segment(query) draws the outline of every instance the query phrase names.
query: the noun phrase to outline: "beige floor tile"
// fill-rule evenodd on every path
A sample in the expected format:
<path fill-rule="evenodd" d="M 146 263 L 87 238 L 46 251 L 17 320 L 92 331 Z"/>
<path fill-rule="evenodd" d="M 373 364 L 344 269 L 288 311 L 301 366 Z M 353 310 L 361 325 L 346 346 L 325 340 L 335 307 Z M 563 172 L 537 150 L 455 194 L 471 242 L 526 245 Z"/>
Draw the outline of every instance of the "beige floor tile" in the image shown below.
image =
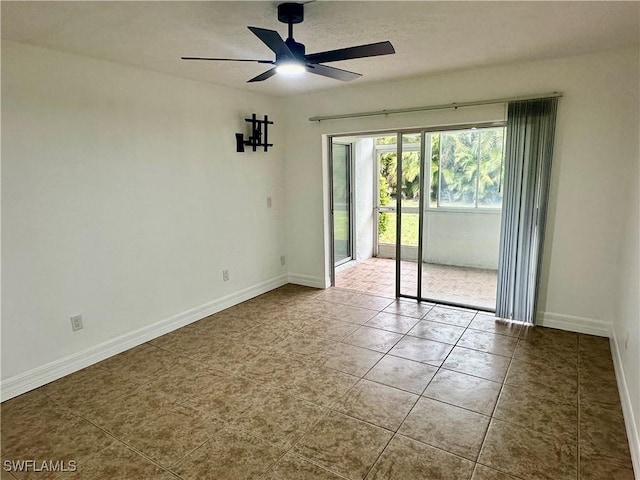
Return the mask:
<path fill-rule="evenodd" d="M 265 350 L 249 362 L 245 363 L 240 370 L 240 374 L 249 379 L 270 384 L 277 384 L 293 377 L 297 372 L 306 368 L 308 363 L 299 358 L 293 358 L 273 350 Z"/>
<path fill-rule="evenodd" d="M 514 476 L 527 480 L 574 480 L 577 475 L 577 448 L 575 444 L 568 444 L 558 437 L 546 435 L 512 424 L 493 419 L 489 428 L 478 462 Z"/>
<path fill-rule="evenodd" d="M 442 366 L 447 369 L 499 382 L 502 382 L 505 377 L 510 362 L 510 358 L 478 351 L 460 347 L 455 347 Z"/>
<path fill-rule="evenodd" d="M 304 311 L 303 308 L 307 305 L 303 305 L 299 308 L 286 310 L 280 312 L 270 320 L 268 324 L 273 327 L 281 328 L 293 331 L 297 331 L 318 321 L 322 316 L 322 315 L 313 311 Z"/>
<path fill-rule="evenodd" d="M 211 334 L 203 335 L 200 329 L 191 324 L 152 340 L 147 343 L 177 355 L 190 357 L 196 354 L 200 348 L 208 346 L 213 343 Z M 215 343 L 220 344 L 230 341 L 231 337 L 219 334 L 215 338 Z"/>
<path fill-rule="evenodd" d="M 610 345 L 611 343 L 609 337 L 604 337 L 582 334 L 578 335 L 579 352 L 583 352 L 602 351 L 610 355 Z"/>
<path fill-rule="evenodd" d="M 322 366 L 313 366 L 304 370 L 297 372 L 295 377 L 283 385 L 287 392 L 295 396 L 322 406 L 329 406 L 342 396 L 358 381 L 358 377 L 330 368 Z"/>
<path fill-rule="evenodd" d="M 475 312 L 458 309 L 436 306 L 424 317 L 424 320 L 438 322 L 460 327 L 467 327 L 471 322 L 475 316 Z"/>
<path fill-rule="evenodd" d="M 402 300 L 396 300 L 384 309 L 383 311 L 387 313 L 412 317 L 417 318 L 421 318 L 427 314 L 434 306 L 434 304 L 426 302 L 420 302 L 400 299 Z"/>
<path fill-rule="evenodd" d="M 0 404 L 0 412 L 2 416 L 8 416 L 27 408 L 32 410 L 36 410 L 50 401 L 49 397 L 44 392 L 44 387 L 39 388 L 20 395 L 5 401 Z"/>
<path fill-rule="evenodd" d="M 0 480 L 16 480 L 16 477 L 14 476 L 8 471 L 3 468 L 1 468 L 0 471 Z M 4 466 L 4 457 L 2 460 Z"/>
<path fill-rule="evenodd" d="M 339 311 L 335 311 L 330 312 L 332 317 L 343 321 L 360 324 L 361 325 L 365 323 L 376 315 L 378 311 L 360 307 L 343 306 Z"/>
<path fill-rule="evenodd" d="M 294 448 L 294 452 L 308 459 L 318 465 L 353 480 L 362 480 L 394 434 L 389 431 L 333 411 L 315 425 Z"/>
<path fill-rule="evenodd" d="M 461 337 L 457 344 L 458 346 L 504 356 L 512 357 L 518 341 L 516 338 L 487 332 L 482 332 L 469 329 Z"/>
<path fill-rule="evenodd" d="M 587 455 L 581 453 L 580 464 L 580 480 L 635 480 L 633 469 L 630 459 L 621 460 L 616 458 L 598 455 Z"/>
<path fill-rule="evenodd" d="M 62 378 L 43 387 L 42 392 L 76 412 L 87 411 L 96 405 L 111 401 L 137 388 L 141 384 L 132 381 L 119 374 L 94 365 Z"/>
<path fill-rule="evenodd" d="M 40 462 L 52 460 L 68 462 L 72 460 L 81 463 L 110 445 L 114 442 L 114 438 L 90 423 L 82 419 L 78 419 L 72 422 L 64 422 L 52 429 L 42 429 L 28 436 L 14 437 L 8 445 L 3 441 L 2 450 L 3 460 L 33 460 Z M 49 472 L 37 473 L 31 472 L 26 474 L 15 475 L 20 478 L 53 478 L 54 475 Z"/>
<path fill-rule="evenodd" d="M 38 437 L 40 433 L 50 431 L 67 424 L 76 422 L 81 419 L 69 409 L 46 396 L 39 391 L 34 391 L 13 399 L 7 402 L 2 403 L 1 416 L 1 437 L 0 446 L 3 452 L 19 442 L 23 442 L 25 438 Z"/>
<path fill-rule="evenodd" d="M 496 382 L 448 370 L 440 369 L 422 395 L 486 415 L 491 415 L 495 406 L 501 388 L 501 384 Z"/>
<path fill-rule="evenodd" d="M 198 353 L 192 356 L 194 360 L 207 365 L 219 371 L 230 373 L 236 373 L 244 364 L 257 356 L 260 352 L 261 348 L 257 346 L 243 343 L 237 340 L 234 342 L 230 342 L 220 346 L 213 346 L 205 348 L 201 348 Z"/>
<path fill-rule="evenodd" d="M 401 480 L 418 479 L 441 480 L 468 480 L 473 469 L 473 463 L 469 461 L 430 446 L 399 435 L 396 435 L 391 441 L 367 476 L 367 480 Z"/>
<path fill-rule="evenodd" d="M 162 466 L 169 467 L 176 464 L 189 453 L 215 435 L 224 426 L 222 421 L 207 416 L 200 411 L 188 405 L 178 405 L 180 406 L 167 407 L 159 411 L 149 411 L 143 416 L 128 424 L 119 438 L 130 446 L 141 452 Z"/>
<path fill-rule="evenodd" d="M 341 340 L 358 329 L 358 325 L 334 319 L 320 319 L 319 321 L 302 329 L 301 334 L 306 335 L 315 336 L 329 339 L 337 342 Z"/>
<path fill-rule="evenodd" d="M 551 344 L 557 347 L 562 347 L 566 349 L 577 349 L 579 334 L 572 332 L 550 328 L 534 326 L 523 328 L 520 335 L 520 338 L 528 342 L 540 345 L 546 345 Z"/>
<path fill-rule="evenodd" d="M 577 367 L 578 359 L 577 347 L 567 347 L 560 344 L 548 343 L 541 341 L 532 342 L 520 340 L 512 356 L 519 360 L 541 366 L 551 364 L 569 365 Z"/>
<path fill-rule="evenodd" d="M 62 474 L 58 478 L 67 480 L 111 480 L 116 479 L 157 480 L 173 480 L 175 476 L 119 442 L 115 443 L 88 459 L 78 464 L 76 471 Z"/>
<path fill-rule="evenodd" d="M 435 366 L 440 366 L 444 362 L 454 346 L 446 344 L 416 337 L 407 336 L 398 342 L 395 347 L 390 350 L 388 354 L 429 364 Z"/>
<path fill-rule="evenodd" d="M 326 301 L 342 304 L 349 305 L 353 305 L 352 301 L 357 297 L 360 296 L 360 292 L 352 290 L 346 290 L 338 288 L 330 288 L 323 290 L 317 294 L 316 299 Z"/>
<path fill-rule="evenodd" d="M 354 345 L 383 353 L 387 353 L 399 340 L 403 338 L 403 335 L 375 328 L 364 326 L 362 326 L 343 340 L 343 343 Z"/>
<path fill-rule="evenodd" d="M 384 276 L 394 276 L 393 264 L 388 271 L 358 280 L 360 286 L 382 294 L 324 293 L 334 301 L 315 299 L 320 290 L 288 285 L 194 323 L 117 356 L 1 404 L 1 459 L 32 458 L 76 461 L 84 470 L 73 478 L 178 478 L 255 479 L 264 480 L 361 478 L 440 478 L 469 480 L 471 464 L 484 437 L 472 480 L 632 480 L 633 472 L 608 339 L 539 327 L 517 326 L 474 311 L 392 298 L 394 287 Z M 14 475 L 2 471 L 2 480 L 53 478 L 45 473 Z M 471 322 L 461 338 L 416 337 L 435 332 L 460 332 Z M 177 461 L 176 472 L 168 473 L 157 462 L 167 465 Z M 399 339 L 387 355 L 386 339 Z M 504 377 L 504 384 L 495 410 L 492 405 Z M 484 436 L 489 414 L 494 414 L 488 436 Z M 460 269 L 457 287 L 468 283 Z M 455 347 L 432 338 L 459 342 Z M 368 348 L 340 342 L 351 335 L 350 341 Z"/>
<path fill-rule="evenodd" d="M 139 422 L 141 418 L 147 417 L 150 412 L 157 412 L 165 408 L 177 405 L 184 401 L 186 397 L 179 397 L 168 395 L 152 386 L 144 385 L 128 394 L 106 403 L 101 403 L 91 410 L 82 414 L 84 418 L 101 428 L 117 437 L 121 437 L 131 424 Z"/>
<path fill-rule="evenodd" d="M 298 358 L 307 360 L 314 359 L 318 359 L 323 356 L 326 352 L 336 345 L 336 342 L 325 338 L 312 335 L 308 335 L 298 332 L 289 336 L 274 346 L 273 350 L 279 353 Z"/>
<path fill-rule="evenodd" d="M 522 329 L 519 343 L 514 354 L 515 358 L 532 363 L 537 364 L 562 363 L 566 364 L 577 365 L 578 353 L 578 334 L 566 331 L 537 327 L 528 327 Z"/>
<path fill-rule="evenodd" d="M 622 410 L 618 408 L 611 408 L 606 404 L 599 404 L 595 402 L 580 402 L 580 420 L 579 424 L 580 434 L 580 452 L 586 455 L 596 455 L 625 460 L 630 459 L 629 444 L 627 438 Z"/>
<path fill-rule="evenodd" d="M 578 407 L 573 402 L 563 402 L 560 397 L 552 400 L 539 396 L 532 392 L 505 385 L 503 389 L 494 414 L 495 418 L 546 434 L 552 434 L 562 437 L 566 437 L 568 442 L 574 441 L 577 435 Z"/>
<path fill-rule="evenodd" d="M 259 347 L 265 347 L 275 345 L 283 340 L 293 333 L 293 331 L 276 326 L 266 325 L 258 325 L 240 334 L 238 337 L 239 341 L 246 344 Z"/>
<path fill-rule="evenodd" d="M 101 362 L 98 365 L 103 368 L 118 374 L 135 383 L 141 384 L 146 382 L 153 378 L 159 371 L 171 368 L 178 360 L 177 356 L 167 351 L 149 344 L 143 344 Z"/>
<path fill-rule="evenodd" d="M 498 318 L 492 315 L 479 313 L 474 318 L 469 326 L 470 329 L 478 330 L 498 334 L 514 337 L 518 337 L 522 329 L 520 324 Z"/>
<path fill-rule="evenodd" d="M 615 371 L 610 350 L 600 349 L 594 349 L 592 350 L 580 350 L 578 354 L 580 369 L 589 372 L 613 372 Z"/>
<path fill-rule="evenodd" d="M 172 469 L 185 480 L 198 479 L 235 480 L 243 480 L 253 478 L 258 478 L 269 470 L 284 453 L 281 449 L 239 430 L 222 429 L 212 439 L 191 453 Z"/>
<path fill-rule="evenodd" d="M 213 369 L 205 365 L 186 358 L 181 359 L 169 369 L 163 370 L 153 379 L 142 387 L 148 390 L 154 390 L 171 397 L 185 399 L 193 395 L 204 388 L 208 388 L 229 375 Z"/>
<path fill-rule="evenodd" d="M 288 449 L 310 428 L 316 423 L 327 410 L 313 403 L 278 392 L 273 392 L 260 402 L 252 406 L 234 421 L 234 425 L 249 433 L 283 449 Z"/>
<path fill-rule="evenodd" d="M 480 464 L 476 464 L 474 472 L 470 480 L 519 480 L 512 476 L 495 470 Z"/>
<path fill-rule="evenodd" d="M 363 379 L 358 382 L 351 390 L 334 405 L 334 409 L 350 416 L 357 418 L 393 431 L 397 430 L 402 422 L 416 402 L 420 396 L 408 392 Z"/>
<path fill-rule="evenodd" d="M 361 294 L 354 298 L 349 302 L 350 305 L 357 306 L 374 310 L 381 311 L 395 301 L 393 299 L 377 296 L 366 294 Z"/>
<path fill-rule="evenodd" d="M 208 415 L 214 416 L 224 421 L 230 421 L 236 419 L 250 407 L 259 402 L 263 398 L 270 393 L 269 385 L 238 376 L 226 377 L 199 390 L 187 400 L 186 404 L 195 408 Z"/>
<path fill-rule="evenodd" d="M 601 375 L 597 376 L 593 375 L 581 375 L 578 388 L 580 401 L 584 402 L 606 404 L 614 408 L 620 406 L 620 399 L 617 384 L 612 371 L 608 376 Z"/>
<path fill-rule="evenodd" d="M 401 434 L 471 460 L 475 461 L 479 453 L 490 418 L 486 416 L 428 398 L 422 397 L 417 403 L 399 430 Z"/>
<path fill-rule="evenodd" d="M 414 336 L 449 344 L 455 344 L 465 331 L 465 328 L 424 320 L 420 320 L 408 333 L 408 335 Z"/>
<path fill-rule="evenodd" d="M 495 308 L 495 296 L 497 281 L 497 271 L 489 270 L 424 263 L 423 268 L 423 296 L 427 298 L 436 298 L 442 301 L 465 303 L 491 308 Z M 336 272 L 336 286 L 343 288 L 374 292 L 379 295 L 395 297 L 395 260 L 377 257 L 373 257 L 342 269 Z M 403 261 L 401 265 L 404 291 L 414 294 L 417 288 L 417 263 Z"/>
<path fill-rule="evenodd" d="M 348 344 L 340 343 L 326 353 L 326 358 L 323 364 L 327 367 L 360 377 L 365 375 L 383 356 L 384 354 Z"/>
<path fill-rule="evenodd" d="M 577 405 L 577 379 L 578 371 L 575 366 L 568 364 L 557 364 L 553 363 L 541 365 L 535 365 L 516 359 L 512 359 L 507 375 L 505 379 L 505 384 L 513 386 L 525 391 L 544 397 L 550 400 L 561 399 L 566 402 L 575 402 Z"/>
<path fill-rule="evenodd" d="M 437 371 L 437 367 L 406 359 L 387 355 L 378 362 L 367 374 L 364 378 L 380 383 L 417 394 L 422 393 Z"/>
<path fill-rule="evenodd" d="M 374 317 L 368 321 L 365 325 L 368 326 L 402 334 L 406 334 L 419 320 L 416 318 L 393 314 L 384 312 L 380 312 Z"/>
<path fill-rule="evenodd" d="M 263 480 L 340 480 L 345 478 L 320 467 L 294 454 L 288 453 L 279 461 L 267 475 Z"/>

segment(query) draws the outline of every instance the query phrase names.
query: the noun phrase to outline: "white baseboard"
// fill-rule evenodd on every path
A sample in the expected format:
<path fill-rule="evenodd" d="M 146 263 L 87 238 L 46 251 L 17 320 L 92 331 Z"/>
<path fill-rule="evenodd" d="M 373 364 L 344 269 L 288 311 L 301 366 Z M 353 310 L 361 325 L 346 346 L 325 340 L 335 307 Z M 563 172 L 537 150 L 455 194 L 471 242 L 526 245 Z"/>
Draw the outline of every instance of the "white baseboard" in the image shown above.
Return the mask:
<path fill-rule="evenodd" d="M 612 327 L 610 335 L 610 344 L 616 376 L 619 393 L 623 411 L 627 435 L 633 467 L 636 474 L 637 479 L 640 474 L 640 432 L 638 432 L 633 405 L 628 387 L 620 353 L 617 337 Z"/>
<path fill-rule="evenodd" d="M 303 274 L 289 273 L 288 278 L 289 283 L 323 289 L 328 287 L 330 284 L 330 279 L 327 284 L 327 279 L 320 277 L 312 276 Z"/>
<path fill-rule="evenodd" d="M 559 314 L 551 312 L 539 312 L 537 325 L 552 328 L 574 332 L 604 337 L 610 337 L 612 326 L 610 322 L 596 319 Z"/>
<path fill-rule="evenodd" d="M 34 389 L 122 352 L 194 322 L 288 283 L 288 276 L 284 274 L 199 306 L 110 340 L 41 366 L 6 379 L 0 382 L 0 401 L 4 401 Z"/>

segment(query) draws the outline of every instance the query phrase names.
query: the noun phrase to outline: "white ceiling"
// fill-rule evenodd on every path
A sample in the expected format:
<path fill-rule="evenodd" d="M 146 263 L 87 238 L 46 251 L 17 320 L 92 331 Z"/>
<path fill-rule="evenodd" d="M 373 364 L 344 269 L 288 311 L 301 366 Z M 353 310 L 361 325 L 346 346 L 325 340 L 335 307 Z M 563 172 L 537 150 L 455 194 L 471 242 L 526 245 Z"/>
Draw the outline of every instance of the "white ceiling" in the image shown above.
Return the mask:
<path fill-rule="evenodd" d="M 294 26 L 294 39 L 305 44 L 309 53 L 387 40 L 392 41 L 397 53 L 391 56 L 336 62 L 332 66 L 362 73 L 363 77 L 349 84 L 401 78 L 480 66 L 576 55 L 635 45 L 640 41 L 640 2 L 576 1 L 461 2 L 451 1 L 372 1 L 364 2 L 321 0 L 305 4 L 305 22 Z M 245 27 L 254 26 L 277 30 L 286 38 L 286 25 L 278 22 L 276 8 L 279 2 L 257 1 L 90 2 L 76 1 L 16 2 L 2 1 L 2 38 L 91 57 L 185 78 L 282 96 L 301 92 L 339 87 L 346 83 L 306 73 L 303 78 L 272 78 L 264 82 L 247 84 L 247 80 L 267 69 L 268 65 L 248 63 L 189 62 L 180 60 L 180 56 L 204 56 L 273 59 L 273 54 Z"/>

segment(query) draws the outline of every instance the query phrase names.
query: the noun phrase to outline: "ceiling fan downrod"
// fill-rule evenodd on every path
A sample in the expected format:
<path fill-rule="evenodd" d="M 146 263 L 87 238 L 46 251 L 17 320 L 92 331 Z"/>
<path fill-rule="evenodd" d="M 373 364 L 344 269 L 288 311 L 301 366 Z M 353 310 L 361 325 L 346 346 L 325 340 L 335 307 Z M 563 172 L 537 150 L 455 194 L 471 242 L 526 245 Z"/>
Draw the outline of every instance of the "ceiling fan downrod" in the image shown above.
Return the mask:
<path fill-rule="evenodd" d="M 293 39 L 293 24 L 301 23 L 304 19 L 304 5 L 299 3 L 283 3 L 277 6 L 278 19 L 279 21 L 288 25 L 288 38 Z"/>

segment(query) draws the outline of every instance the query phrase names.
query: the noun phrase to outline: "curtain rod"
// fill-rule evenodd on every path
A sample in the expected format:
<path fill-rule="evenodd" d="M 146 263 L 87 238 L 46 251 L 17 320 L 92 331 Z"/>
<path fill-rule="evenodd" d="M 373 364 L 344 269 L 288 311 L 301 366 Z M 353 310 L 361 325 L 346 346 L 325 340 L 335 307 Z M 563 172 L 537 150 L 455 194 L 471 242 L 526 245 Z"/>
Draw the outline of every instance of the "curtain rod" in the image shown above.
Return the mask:
<path fill-rule="evenodd" d="M 553 93 L 493 99 L 477 101 L 453 103 L 427 106 L 396 109 L 383 110 L 345 114 L 310 117 L 308 121 L 320 121 L 351 118 L 386 115 L 434 110 L 453 109 L 467 107 L 496 104 L 556 97 L 561 97 L 564 95 L 560 92 L 551 92 Z"/>

